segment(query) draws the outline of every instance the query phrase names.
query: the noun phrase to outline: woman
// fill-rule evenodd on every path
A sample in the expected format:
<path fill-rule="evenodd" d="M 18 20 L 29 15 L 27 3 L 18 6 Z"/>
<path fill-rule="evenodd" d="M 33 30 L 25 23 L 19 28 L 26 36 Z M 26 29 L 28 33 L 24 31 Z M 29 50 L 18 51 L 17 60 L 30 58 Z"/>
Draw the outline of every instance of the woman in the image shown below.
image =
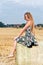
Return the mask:
<path fill-rule="evenodd" d="M 34 21 L 32 16 L 30 12 L 26 12 L 24 15 L 24 19 L 26 20 L 26 24 L 22 29 L 18 36 L 14 38 L 14 46 L 11 53 L 10 53 L 9 57 L 12 57 L 15 50 L 16 50 L 16 45 L 18 41 L 19 44 L 19 42 L 24 45 L 25 45 L 29 48 L 31 48 L 33 45 L 36 46 L 39 44 L 36 44 L 35 37 L 34 38 L 35 33 L 34 28 Z M 25 35 L 24 36 L 20 36 L 25 32 L 26 31 Z"/>

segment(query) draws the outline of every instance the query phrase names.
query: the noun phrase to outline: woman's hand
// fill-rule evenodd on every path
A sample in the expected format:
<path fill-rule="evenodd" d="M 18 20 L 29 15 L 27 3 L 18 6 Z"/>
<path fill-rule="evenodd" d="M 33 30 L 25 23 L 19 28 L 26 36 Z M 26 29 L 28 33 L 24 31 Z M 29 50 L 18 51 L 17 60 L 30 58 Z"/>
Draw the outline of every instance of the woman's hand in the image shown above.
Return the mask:
<path fill-rule="evenodd" d="M 15 40 L 20 37 L 18 36 L 13 38 L 15 39 L 13 40 Z"/>

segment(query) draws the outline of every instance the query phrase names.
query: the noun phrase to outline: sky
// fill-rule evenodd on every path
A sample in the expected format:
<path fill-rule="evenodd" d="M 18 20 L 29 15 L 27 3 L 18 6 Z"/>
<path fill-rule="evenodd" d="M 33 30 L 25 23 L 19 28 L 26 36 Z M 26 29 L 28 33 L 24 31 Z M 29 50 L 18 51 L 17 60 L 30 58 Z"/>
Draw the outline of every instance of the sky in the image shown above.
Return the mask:
<path fill-rule="evenodd" d="M 24 20 L 24 13 L 26 12 L 30 12 L 32 14 L 35 24 L 43 24 L 43 0 L 0 0 L 0 22 L 2 22 L 6 24 L 19 24 L 27 22 Z"/>

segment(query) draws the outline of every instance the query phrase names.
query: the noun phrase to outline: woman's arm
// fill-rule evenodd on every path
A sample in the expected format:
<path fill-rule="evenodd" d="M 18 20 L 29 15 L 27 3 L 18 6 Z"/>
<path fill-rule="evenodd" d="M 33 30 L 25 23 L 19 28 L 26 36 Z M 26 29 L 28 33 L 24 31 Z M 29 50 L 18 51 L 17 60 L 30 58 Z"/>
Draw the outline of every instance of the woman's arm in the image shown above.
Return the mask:
<path fill-rule="evenodd" d="M 35 29 L 34 27 L 33 31 L 34 37 L 35 35 Z"/>
<path fill-rule="evenodd" d="M 19 38 L 21 36 L 26 29 L 30 26 L 30 22 L 26 23 L 26 24 L 20 32 L 18 36 Z"/>
<path fill-rule="evenodd" d="M 35 26 L 33 26 L 33 28 L 32 32 L 34 35 L 35 37 Z"/>

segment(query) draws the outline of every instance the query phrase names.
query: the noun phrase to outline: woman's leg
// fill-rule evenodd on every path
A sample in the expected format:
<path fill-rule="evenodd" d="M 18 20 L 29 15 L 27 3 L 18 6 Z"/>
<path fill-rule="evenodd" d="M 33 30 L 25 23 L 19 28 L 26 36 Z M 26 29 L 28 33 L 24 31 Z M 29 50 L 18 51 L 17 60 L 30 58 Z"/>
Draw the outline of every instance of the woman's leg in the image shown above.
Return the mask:
<path fill-rule="evenodd" d="M 11 57 L 14 56 L 14 53 L 16 49 L 16 45 L 17 43 L 15 39 L 14 42 L 13 48 L 9 56 L 7 57 Z"/>

